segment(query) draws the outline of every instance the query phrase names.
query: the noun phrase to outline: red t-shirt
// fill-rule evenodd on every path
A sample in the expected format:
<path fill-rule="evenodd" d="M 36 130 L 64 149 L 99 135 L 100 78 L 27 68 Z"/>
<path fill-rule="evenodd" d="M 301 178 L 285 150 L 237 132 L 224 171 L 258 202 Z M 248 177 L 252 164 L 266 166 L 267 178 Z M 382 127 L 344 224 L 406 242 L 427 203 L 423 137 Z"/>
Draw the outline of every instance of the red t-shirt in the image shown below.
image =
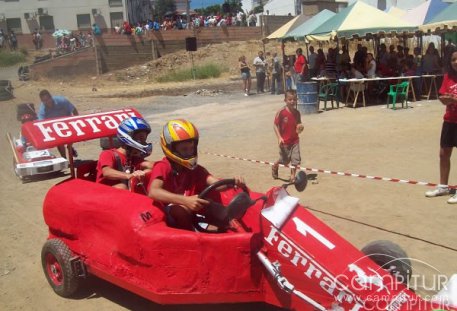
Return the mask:
<path fill-rule="evenodd" d="M 298 124 L 301 124 L 301 117 L 299 111 L 295 109 L 291 111 L 288 110 L 287 107 L 283 107 L 275 116 L 274 124 L 278 127 L 280 135 L 286 145 L 293 145 L 299 143 L 299 137 L 296 129 Z"/>
<path fill-rule="evenodd" d="M 102 151 L 99 157 L 97 165 L 97 171 L 96 182 L 112 186 L 119 183 L 119 180 L 114 180 L 105 178 L 102 171 L 103 167 L 108 166 L 117 170 L 119 170 L 116 160 L 115 154 L 118 155 L 123 169 L 126 165 L 127 160 L 125 155 L 120 152 L 116 149 L 111 149 Z M 134 159 L 131 165 L 133 166 L 133 170 L 137 170 L 141 169 L 140 164 L 145 160 L 138 158 Z"/>
<path fill-rule="evenodd" d="M 202 191 L 207 187 L 207 179 L 210 175 L 208 171 L 203 167 L 199 165 L 193 170 L 188 169 L 184 169 L 178 172 L 173 168 L 168 158 L 164 157 L 162 160 L 155 162 L 152 170 L 150 174 L 149 182 L 146 188 L 149 190 L 153 180 L 156 179 L 161 179 L 163 182 L 163 189 L 164 189 L 172 193 L 188 196 L 199 194 Z"/>
<path fill-rule="evenodd" d="M 298 55 L 294 65 L 294 69 L 296 73 L 302 73 L 303 69 L 303 67 L 307 65 L 307 62 L 305 56 L 303 54 L 299 54 L 301 55 Z M 306 73 L 306 68 L 305 71 Z"/>
<path fill-rule="evenodd" d="M 443 95 L 446 94 L 452 94 L 456 96 L 457 96 L 457 80 L 455 80 L 448 76 L 448 74 L 445 74 L 443 80 L 442 84 L 440 88 L 439 93 Z M 444 121 L 452 123 L 457 123 L 457 104 L 453 104 L 451 105 L 447 105 L 446 107 L 446 111 L 443 117 Z"/>

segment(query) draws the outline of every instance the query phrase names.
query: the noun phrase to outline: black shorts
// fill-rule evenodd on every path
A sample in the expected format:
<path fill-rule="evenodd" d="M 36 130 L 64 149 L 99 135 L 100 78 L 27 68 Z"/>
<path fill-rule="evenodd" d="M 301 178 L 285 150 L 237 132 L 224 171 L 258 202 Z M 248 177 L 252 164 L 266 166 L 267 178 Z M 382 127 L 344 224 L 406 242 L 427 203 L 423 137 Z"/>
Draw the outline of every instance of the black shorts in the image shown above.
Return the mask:
<path fill-rule="evenodd" d="M 441 134 L 440 143 L 440 147 L 443 148 L 448 148 L 457 147 L 457 123 L 452 123 L 444 121 L 443 124 Z"/>

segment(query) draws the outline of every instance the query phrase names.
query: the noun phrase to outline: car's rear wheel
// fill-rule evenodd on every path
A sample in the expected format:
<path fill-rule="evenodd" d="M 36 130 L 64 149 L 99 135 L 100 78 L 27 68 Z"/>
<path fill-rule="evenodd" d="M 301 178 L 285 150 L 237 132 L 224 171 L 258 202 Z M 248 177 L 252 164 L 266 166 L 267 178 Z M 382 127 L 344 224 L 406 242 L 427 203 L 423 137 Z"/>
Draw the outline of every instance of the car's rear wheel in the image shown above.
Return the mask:
<path fill-rule="evenodd" d="M 361 251 L 375 262 L 382 268 L 389 271 L 392 275 L 396 277 L 398 281 L 403 283 L 408 284 L 412 274 L 412 267 L 411 262 L 406 252 L 398 245 L 390 241 L 386 240 L 379 240 L 368 243 Z"/>
<path fill-rule="evenodd" d="M 71 259 L 73 255 L 71 251 L 64 242 L 58 239 L 50 239 L 43 245 L 41 256 L 43 270 L 50 285 L 57 294 L 63 297 L 70 297 L 76 292 L 79 286 L 80 280 L 72 268 Z"/>

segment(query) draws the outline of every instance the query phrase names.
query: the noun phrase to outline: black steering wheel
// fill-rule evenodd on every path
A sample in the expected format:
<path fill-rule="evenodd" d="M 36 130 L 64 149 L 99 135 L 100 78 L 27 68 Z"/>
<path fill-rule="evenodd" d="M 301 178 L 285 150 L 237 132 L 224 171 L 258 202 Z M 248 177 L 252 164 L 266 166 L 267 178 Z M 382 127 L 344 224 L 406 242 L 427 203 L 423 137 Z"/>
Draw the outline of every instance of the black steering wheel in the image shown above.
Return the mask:
<path fill-rule="evenodd" d="M 209 193 L 213 191 L 215 189 L 222 186 L 229 186 L 234 187 L 236 186 L 235 179 L 222 179 L 208 186 L 199 194 L 199 198 L 204 199 L 206 199 Z M 242 184 L 241 188 L 244 192 L 248 193 L 248 190 L 246 186 Z"/>
<path fill-rule="evenodd" d="M 210 202 L 206 209 L 204 220 L 200 217 L 194 217 L 194 226 L 198 231 L 209 232 L 209 231 L 203 228 L 199 223 L 204 222 L 215 225 L 219 228 L 219 231 L 223 231 L 229 226 L 230 220 L 242 217 L 248 208 L 256 202 L 250 199 L 248 188 L 244 185 L 240 187 L 243 191 L 235 196 L 227 206 L 217 202 L 207 199 L 209 193 L 222 186 L 228 186 L 235 187 L 236 185 L 235 179 L 222 179 L 213 184 L 212 184 L 207 187 L 199 194 L 199 198 L 207 200 Z"/>

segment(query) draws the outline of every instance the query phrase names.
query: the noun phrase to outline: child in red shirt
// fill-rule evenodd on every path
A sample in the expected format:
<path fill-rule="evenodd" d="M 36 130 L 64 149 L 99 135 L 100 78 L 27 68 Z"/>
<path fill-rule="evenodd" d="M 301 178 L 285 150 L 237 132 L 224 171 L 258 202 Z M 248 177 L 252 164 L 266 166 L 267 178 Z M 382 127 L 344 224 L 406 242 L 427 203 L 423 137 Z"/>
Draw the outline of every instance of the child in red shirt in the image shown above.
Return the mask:
<path fill-rule="evenodd" d="M 122 189 L 128 189 L 128 181 L 132 178 L 136 178 L 140 180 L 144 178 L 146 172 L 152 168 L 152 163 L 144 159 L 151 154 L 152 148 L 152 144 L 146 144 L 147 135 L 152 131 L 149 125 L 143 118 L 131 117 L 121 122 L 117 131 L 117 136 L 121 145 L 119 148 L 102 151 L 97 162 L 97 171 L 96 182 Z"/>
<path fill-rule="evenodd" d="M 277 112 L 274 122 L 274 127 L 275 133 L 278 139 L 279 151 L 280 158 L 274 163 L 272 170 L 272 175 L 274 179 L 278 179 L 278 172 L 279 164 L 287 165 L 292 164 L 290 180 L 292 183 L 295 179 L 296 167 L 300 165 L 301 160 L 299 144 L 299 138 L 298 134 L 302 132 L 304 127 L 301 122 L 300 112 L 296 109 L 297 101 L 297 95 L 295 90 L 287 90 L 285 94 L 285 98 L 284 100 L 286 104 L 281 110 Z"/>
<path fill-rule="evenodd" d="M 450 160 L 454 146 L 457 147 L 457 49 L 454 48 L 449 55 L 450 56 L 447 63 L 448 69 L 445 75 L 439 92 L 440 94 L 439 99 L 442 104 L 446 106 L 446 111 L 444 115 L 440 141 L 440 185 L 434 189 L 430 190 L 425 193 L 426 197 L 433 197 L 447 195 L 451 192 L 448 185 L 450 170 Z M 451 204 L 457 204 L 457 194 L 454 195 L 446 201 Z"/>
<path fill-rule="evenodd" d="M 162 160 L 156 162 L 153 167 L 149 180 L 148 189 L 148 196 L 153 199 L 154 204 L 162 208 L 167 216 L 167 222 L 169 226 L 190 230 L 194 230 L 193 218 L 196 213 L 201 211 L 205 206 L 209 204 L 209 201 L 199 198 L 198 194 L 208 186 L 218 181 L 218 179 L 214 177 L 203 167 L 197 164 L 197 149 L 199 138 L 198 130 L 192 123 L 186 120 L 178 119 L 180 120 L 172 120 L 166 123 L 161 134 L 161 146 L 165 156 Z M 236 177 L 235 182 L 237 186 L 244 185 L 244 179 Z"/>

